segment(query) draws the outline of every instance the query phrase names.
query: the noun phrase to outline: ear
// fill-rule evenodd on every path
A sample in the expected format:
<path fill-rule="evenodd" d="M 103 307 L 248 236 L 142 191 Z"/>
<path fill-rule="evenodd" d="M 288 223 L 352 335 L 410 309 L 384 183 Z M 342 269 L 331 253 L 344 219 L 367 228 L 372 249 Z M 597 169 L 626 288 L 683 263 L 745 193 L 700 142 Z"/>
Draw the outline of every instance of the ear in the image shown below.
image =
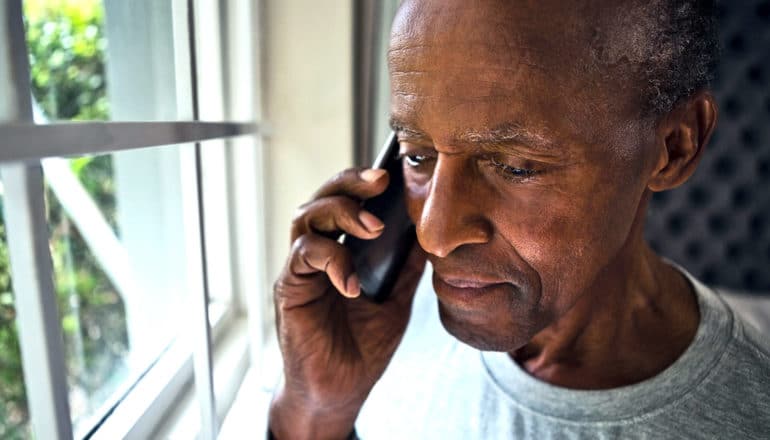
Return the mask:
<path fill-rule="evenodd" d="M 687 100 L 680 103 L 662 119 L 658 126 L 656 133 L 656 148 L 658 155 L 656 164 L 648 184 L 649 189 L 656 192 L 674 188 L 684 183 L 693 174 L 716 125 L 718 109 L 714 98 L 708 91 L 702 90 L 690 96 Z"/>

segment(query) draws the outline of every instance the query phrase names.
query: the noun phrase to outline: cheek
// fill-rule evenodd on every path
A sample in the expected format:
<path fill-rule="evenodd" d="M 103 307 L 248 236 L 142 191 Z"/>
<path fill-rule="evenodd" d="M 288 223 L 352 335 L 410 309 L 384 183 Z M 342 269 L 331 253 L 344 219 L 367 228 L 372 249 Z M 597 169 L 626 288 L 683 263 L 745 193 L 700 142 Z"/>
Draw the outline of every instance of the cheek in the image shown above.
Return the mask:
<path fill-rule="evenodd" d="M 543 292 L 543 306 L 559 314 L 571 306 L 582 293 L 590 288 L 600 271 L 612 261 L 627 241 L 637 212 L 641 190 L 620 191 L 617 182 L 613 185 L 605 184 L 593 185 L 592 189 L 568 193 L 550 192 L 519 194 L 516 198 L 519 206 L 528 207 L 517 214 L 513 214 L 512 210 L 501 208 L 493 209 L 494 223 L 506 242 L 540 275 Z"/>

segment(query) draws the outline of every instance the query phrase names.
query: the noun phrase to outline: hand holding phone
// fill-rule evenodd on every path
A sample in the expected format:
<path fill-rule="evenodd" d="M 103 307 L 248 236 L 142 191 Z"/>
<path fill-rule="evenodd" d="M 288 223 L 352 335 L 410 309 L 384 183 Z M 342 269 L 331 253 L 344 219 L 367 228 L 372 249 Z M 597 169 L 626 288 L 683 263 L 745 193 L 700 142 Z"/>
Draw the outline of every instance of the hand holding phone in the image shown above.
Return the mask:
<path fill-rule="evenodd" d="M 374 168 L 387 169 L 389 176 L 389 186 L 383 193 L 363 202 L 363 208 L 375 215 L 385 224 L 385 228 L 380 236 L 371 240 L 364 240 L 351 236 L 343 236 L 342 243 L 352 252 L 353 264 L 360 281 L 362 294 L 378 303 L 384 301 L 392 289 L 406 259 L 416 240 L 415 229 L 407 213 L 404 195 L 404 184 L 402 163 L 398 158 L 399 145 L 396 135 L 392 132 L 374 164 Z"/>
<path fill-rule="evenodd" d="M 360 169 L 345 170 L 321 186 L 311 200 L 303 205 L 292 221 L 291 237 L 292 247 L 285 266 L 274 286 L 277 333 L 283 359 L 285 379 L 276 391 L 270 410 L 270 428 L 278 438 L 345 438 L 352 430 L 357 416 L 367 396 L 384 372 L 406 329 L 413 297 L 425 266 L 425 256 L 416 245 L 414 229 L 407 215 L 404 200 L 402 165 L 397 158 L 398 144 L 392 136 L 376 165 L 389 170 L 389 178 L 365 179 Z M 361 209 L 369 211 L 384 222 L 385 228 L 373 230 L 361 221 Z M 381 302 L 390 293 L 390 300 L 382 304 L 364 300 L 351 300 L 360 290 L 367 296 Z M 346 234 L 343 245 L 333 238 L 340 233 Z M 376 238 L 372 240 L 357 239 L 353 237 Z"/>

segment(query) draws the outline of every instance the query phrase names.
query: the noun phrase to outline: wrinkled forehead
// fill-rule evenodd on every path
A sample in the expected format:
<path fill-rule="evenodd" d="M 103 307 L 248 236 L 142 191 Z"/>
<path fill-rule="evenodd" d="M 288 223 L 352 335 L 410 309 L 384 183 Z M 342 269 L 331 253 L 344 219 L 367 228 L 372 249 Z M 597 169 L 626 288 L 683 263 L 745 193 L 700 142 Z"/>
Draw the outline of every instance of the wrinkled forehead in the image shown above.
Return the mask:
<path fill-rule="evenodd" d="M 509 66 L 513 63 L 528 63 L 550 69 L 564 68 L 578 60 L 587 58 L 590 54 L 589 45 L 596 11 L 585 6 L 577 7 L 578 2 L 569 2 L 545 0 L 532 2 L 518 2 L 507 0 L 456 1 L 452 0 L 408 0 L 401 8 L 394 22 L 389 54 L 390 63 L 415 64 L 425 63 L 449 65 L 454 61 L 467 65 L 469 52 L 478 62 L 488 66 Z"/>

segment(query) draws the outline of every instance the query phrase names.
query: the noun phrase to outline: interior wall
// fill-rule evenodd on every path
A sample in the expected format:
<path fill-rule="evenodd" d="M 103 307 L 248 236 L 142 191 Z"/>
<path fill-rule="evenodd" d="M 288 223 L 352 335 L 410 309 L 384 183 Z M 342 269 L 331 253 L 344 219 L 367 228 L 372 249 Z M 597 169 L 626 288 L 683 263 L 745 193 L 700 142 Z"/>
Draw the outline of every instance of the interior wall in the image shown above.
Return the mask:
<path fill-rule="evenodd" d="M 296 208 L 307 200 L 319 185 L 337 172 L 353 164 L 352 132 L 352 0 L 264 0 L 262 17 L 265 40 L 263 45 L 264 119 L 269 123 L 272 134 L 266 141 L 266 193 L 268 245 L 268 275 L 273 281 L 282 267 L 289 250 L 289 232 L 291 219 Z"/>

